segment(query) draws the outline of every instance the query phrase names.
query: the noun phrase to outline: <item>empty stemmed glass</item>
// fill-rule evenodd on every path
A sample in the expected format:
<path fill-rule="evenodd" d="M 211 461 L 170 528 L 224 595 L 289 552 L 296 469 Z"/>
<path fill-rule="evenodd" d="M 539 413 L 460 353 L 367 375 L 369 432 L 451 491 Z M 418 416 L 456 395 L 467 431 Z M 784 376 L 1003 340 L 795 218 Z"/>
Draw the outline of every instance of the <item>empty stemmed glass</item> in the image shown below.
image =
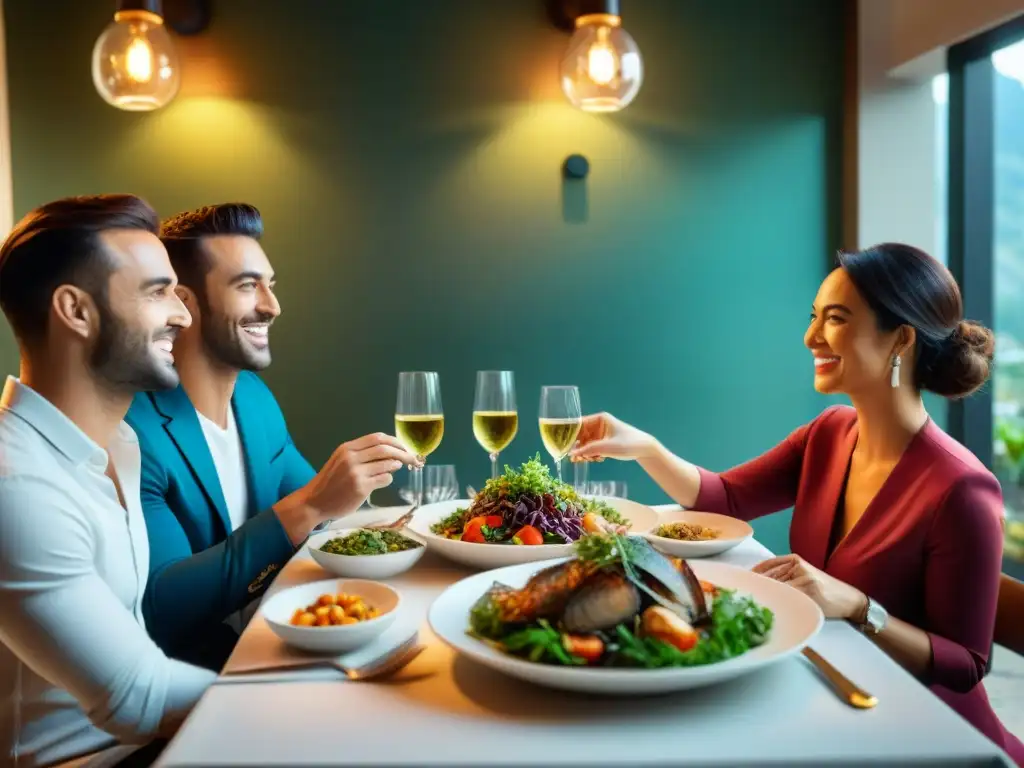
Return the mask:
<path fill-rule="evenodd" d="M 430 504 L 459 498 L 459 490 L 455 465 L 432 465 L 425 468 L 424 493 L 426 502 Z"/>
<path fill-rule="evenodd" d="M 628 498 L 627 492 L 628 488 L 627 483 L 623 481 L 604 481 L 589 483 L 589 489 L 590 495 L 617 498 Z"/>
<path fill-rule="evenodd" d="M 498 477 L 498 456 L 512 441 L 518 432 L 518 417 L 515 392 L 514 375 L 512 371 L 479 371 L 477 375 L 473 415 L 473 429 L 476 440 L 488 452 L 491 462 L 491 479 Z"/>

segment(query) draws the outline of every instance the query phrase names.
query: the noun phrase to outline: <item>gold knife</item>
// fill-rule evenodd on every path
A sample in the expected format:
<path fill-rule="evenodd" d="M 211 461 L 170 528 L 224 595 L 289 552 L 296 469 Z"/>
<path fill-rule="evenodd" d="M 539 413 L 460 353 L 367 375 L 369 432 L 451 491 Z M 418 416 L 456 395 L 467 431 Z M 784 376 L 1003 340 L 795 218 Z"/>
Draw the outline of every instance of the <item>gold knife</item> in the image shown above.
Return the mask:
<path fill-rule="evenodd" d="M 808 646 L 803 649 L 803 654 L 829 682 L 843 700 L 852 707 L 860 709 L 869 709 L 875 707 L 878 701 L 876 697 L 860 688 L 846 677 L 814 650 Z"/>

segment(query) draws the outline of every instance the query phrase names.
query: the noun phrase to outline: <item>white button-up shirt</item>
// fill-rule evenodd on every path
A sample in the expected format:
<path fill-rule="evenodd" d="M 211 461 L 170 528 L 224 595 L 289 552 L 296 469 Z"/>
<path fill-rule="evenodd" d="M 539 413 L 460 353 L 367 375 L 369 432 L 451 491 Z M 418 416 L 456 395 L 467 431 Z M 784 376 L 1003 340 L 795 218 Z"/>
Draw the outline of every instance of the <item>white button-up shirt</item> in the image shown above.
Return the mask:
<path fill-rule="evenodd" d="M 141 603 L 148 575 L 149 549 L 139 494 L 140 452 L 136 434 L 123 421 L 108 451 L 99 446 L 45 398 L 9 376 L 0 401 L 0 765 L 44 766 L 120 743 L 139 744 L 174 730 L 215 677 L 212 672 L 168 659 L 145 632 Z M 128 509 L 120 504 L 114 483 L 106 474 L 109 453 Z"/>

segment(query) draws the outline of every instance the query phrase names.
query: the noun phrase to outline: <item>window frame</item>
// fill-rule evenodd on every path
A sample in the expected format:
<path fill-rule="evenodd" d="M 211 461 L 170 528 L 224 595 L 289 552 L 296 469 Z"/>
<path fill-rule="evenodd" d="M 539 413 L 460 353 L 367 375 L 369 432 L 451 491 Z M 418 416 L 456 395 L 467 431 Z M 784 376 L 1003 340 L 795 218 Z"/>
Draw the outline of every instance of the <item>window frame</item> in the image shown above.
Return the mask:
<path fill-rule="evenodd" d="M 949 82 L 947 256 L 949 267 L 961 288 L 966 316 L 990 328 L 994 325 L 995 151 L 995 69 L 991 61 L 992 53 L 1024 38 L 1024 13 L 997 27 L 950 47 L 946 53 Z M 970 397 L 951 402 L 948 415 L 949 432 L 990 469 L 993 465 L 993 393 L 990 385 Z"/>
<path fill-rule="evenodd" d="M 948 115 L 947 250 L 949 267 L 961 288 L 966 316 L 990 328 L 994 327 L 995 292 L 994 277 L 995 255 L 995 69 L 990 58 L 994 52 L 1024 39 L 1024 13 L 994 28 L 950 47 L 947 52 L 947 68 L 949 79 Z M 994 398 L 991 384 L 970 397 L 951 402 L 948 413 L 948 432 L 993 471 L 994 420 L 993 415 Z M 1003 572 L 1024 580 L 1024 563 L 1004 557 Z"/>

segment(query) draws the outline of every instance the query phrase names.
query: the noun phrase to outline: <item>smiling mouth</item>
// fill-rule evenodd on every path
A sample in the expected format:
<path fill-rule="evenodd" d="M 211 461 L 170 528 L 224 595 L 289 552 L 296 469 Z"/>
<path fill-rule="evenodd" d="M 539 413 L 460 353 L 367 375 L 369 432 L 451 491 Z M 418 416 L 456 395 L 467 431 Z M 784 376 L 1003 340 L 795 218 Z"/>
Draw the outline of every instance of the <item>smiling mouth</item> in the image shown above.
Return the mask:
<path fill-rule="evenodd" d="M 242 329 L 257 346 L 264 346 L 268 343 L 269 323 L 255 323 L 253 324 L 242 325 Z"/>
<path fill-rule="evenodd" d="M 821 371 L 828 370 L 832 368 L 840 362 L 840 357 L 820 357 L 816 356 L 814 360 L 815 371 Z"/>
<path fill-rule="evenodd" d="M 163 352 L 169 355 L 173 353 L 173 339 L 167 338 L 162 338 L 154 341 L 153 345 Z"/>

